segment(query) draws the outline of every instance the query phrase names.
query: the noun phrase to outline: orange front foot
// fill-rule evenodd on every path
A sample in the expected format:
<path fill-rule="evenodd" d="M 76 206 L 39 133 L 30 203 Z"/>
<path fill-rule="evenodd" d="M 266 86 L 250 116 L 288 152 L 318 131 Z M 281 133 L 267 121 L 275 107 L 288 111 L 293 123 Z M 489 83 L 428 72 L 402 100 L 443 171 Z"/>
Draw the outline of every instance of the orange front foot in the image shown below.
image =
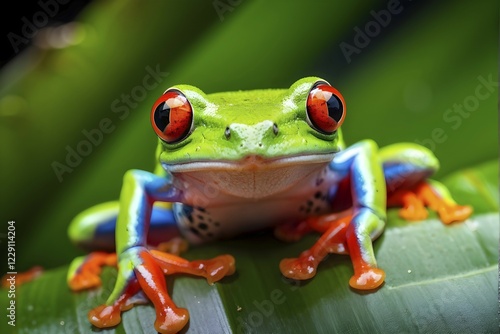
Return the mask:
<path fill-rule="evenodd" d="M 186 326 L 189 319 L 189 314 L 186 309 L 177 307 L 170 298 L 166 288 L 165 280 L 162 274 L 169 275 L 180 273 L 189 274 L 204 277 L 210 285 L 235 272 L 235 261 L 233 257 L 229 255 L 222 255 L 212 259 L 204 260 L 189 261 L 178 256 L 151 249 L 149 253 L 143 251 L 140 255 L 144 263 L 134 269 L 139 283 L 145 293 L 155 306 L 156 314 L 155 328 L 158 332 L 170 334 L 176 333 Z"/>
<path fill-rule="evenodd" d="M 76 263 L 70 267 L 70 270 L 68 274 L 68 284 L 72 291 L 77 291 L 97 287 L 101 285 L 100 273 L 103 266 L 117 266 L 117 257 L 115 253 L 93 252 L 83 258 L 75 259 Z"/>
<path fill-rule="evenodd" d="M 136 278 L 132 278 L 127 285 L 125 290 L 119 297 L 112 305 L 108 305 L 104 304 L 97 307 L 88 312 L 88 319 L 90 323 L 99 328 L 106 328 L 115 326 L 119 324 L 121 320 L 121 312 L 125 311 L 131 308 L 134 304 L 130 303 L 130 298 L 139 292 L 140 288 L 139 284 Z"/>
<path fill-rule="evenodd" d="M 319 217 L 313 217 L 307 221 L 311 229 L 325 231 L 319 239 L 310 249 L 305 251 L 297 258 L 291 258 L 283 259 L 280 263 L 280 271 L 285 277 L 298 280 L 302 280 L 309 279 L 315 276 L 318 264 L 330 253 L 346 254 L 345 233 L 346 229 L 351 219 L 352 214 L 348 214 L 339 216 L 338 214 L 327 215 Z"/>
<path fill-rule="evenodd" d="M 300 280 L 309 279 L 315 276 L 318 264 L 330 253 L 350 254 L 354 269 L 354 275 L 349 282 L 350 286 L 359 290 L 373 290 L 382 285 L 385 279 L 385 274 L 383 270 L 377 268 L 372 246 L 372 241 L 370 237 L 370 230 L 374 231 L 383 227 L 383 220 L 369 209 L 363 208 L 357 210 L 349 210 L 339 213 L 313 218 L 308 221 L 312 229 L 325 232 L 312 247 L 301 254 L 298 258 L 281 260 L 280 269 L 284 277 Z"/>
<path fill-rule="evenodd" d="M 177 333 L 185 327 L 189 320 L 189 313 L 186 309 L 177 307 L 170 297 L 164 276 L 181 273 L 205 277 L 210 284 L 217 281 L 235 272 L 235 262 L 233 257 L 229 255 L 223 255 L 207 260 L 189 261 L 178 256 L 156 250 L 148 250 L 143 247 L 133 247 L 121 254 L 120 259 L 118 277 L 115 288 L 106 304 L 98 307 L 89 312 L 88 317 L 89 321 L 97 327 L 104 328 L 116 326 L 121 320 L 121 312 L 130 309 L 140 296 L 139 291 L 143 291 L 145 295 L 154 305 L 156 313 L 155 328 L 157 332 L 170 334 Z"/>
<path fill-rule="evenodd" d="M 164 276 L 162 271 L 161 264 L 153 254 L 144 251 L 139 254 L 143 263 L 135 267 L 134 271 L 141 288 L 154 305 L 156 312 L 155 328 L 159 333 L 168 334 L 176 333 L 186 326 L 189 319 L 189 314 L 187 310 L 182 308 L 178 308 L 171 299 L 167 290 Z M 184 261 L 184 259 L 173 256 Z"/>

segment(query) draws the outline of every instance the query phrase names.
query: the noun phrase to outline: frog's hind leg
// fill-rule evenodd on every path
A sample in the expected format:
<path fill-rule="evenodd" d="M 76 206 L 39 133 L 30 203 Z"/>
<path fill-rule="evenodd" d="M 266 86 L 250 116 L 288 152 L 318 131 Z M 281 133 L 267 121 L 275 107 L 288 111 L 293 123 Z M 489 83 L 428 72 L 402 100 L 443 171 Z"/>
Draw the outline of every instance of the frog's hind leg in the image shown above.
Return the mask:
<path fill-rule="evenodd" d="M 462 221 L 471 215 L 473 209 L 469 206 L 460 206 L 453 200 L 447 188 L 439 182 L 427 179 L 439 169 L 439 162 L 430 150 L 417 144 L 407 143 L 399 143 L 382 148 L 379 153 L 382 162 L 387 186 L 388 206 L 400 206 L 399 216 L 407 220 L 422 220 L 428 217 L 426 206 L 437 212 L 441 220 L 447 224 L 457 221 Z"/>
<path fill-rule="evenodd" d="M 94 206 L 82 212 L 74 218 L 69 227 L 68 232 L 69 237 L 73 243 L 88 251 L 99 251 L 114 252 L 115 248 L 115 233 L 116 221 L 119 210 L 119 201 L 111 201 Z M 153 207 L 149 231 L 147 238 L 147 245 L 156 246 L 161 243 L 180 236 L 180 234 L 171 207 L 169 203 L 156 202 Z"/>
<path fill-rule="evenodd" d="M 68 272 L 67 279 L 68 284 L 73 291 L 78 291 L 99 286 L 102 284 L 99 276 L 103 266 L 116 266 L 118 261 L 114 252 L 115 246 L 115 230 L 116 220 L 119 209 L 119 201 L 114 201 L 97 205 L 79 214 L 71 223 L 68 232 L 71 240 L 76 244 L 92 252 L 87 255 L 75 258 L 71 264 Z M 160 203 L 153 208 L 151 220 L 150 232 L 148 235 L 148 245 L 156 246 L 161 242 L 179 236 L 174 217 L 170 208 L 162 206 Z"/>

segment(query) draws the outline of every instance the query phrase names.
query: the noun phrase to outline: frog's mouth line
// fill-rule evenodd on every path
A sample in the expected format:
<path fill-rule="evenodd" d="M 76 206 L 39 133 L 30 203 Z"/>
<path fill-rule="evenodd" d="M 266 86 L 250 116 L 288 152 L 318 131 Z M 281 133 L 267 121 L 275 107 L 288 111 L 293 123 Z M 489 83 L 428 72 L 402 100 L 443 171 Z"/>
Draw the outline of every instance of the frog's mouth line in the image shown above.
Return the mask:
<path fill-rule="evenodd" d="M 243 171 L 247 170 L 251 171 L 260 170 L 284 168 L 285 167 L 301 165 L 327 163 L 333 159 L 335 153 L 320 153 L 316 154 L 312 154 L 292 156 L 286 156 L 274 158 L 267 158 L 257 155 L 249 155 L 239 160 L 229 161 L 220 160 L 202 161 L 194 161 L 182 163 L 168 164 L 162 164 L 164 169 L 172 173 L 178 173 L 200 171 L 206 170 L 215 171 Z"/>

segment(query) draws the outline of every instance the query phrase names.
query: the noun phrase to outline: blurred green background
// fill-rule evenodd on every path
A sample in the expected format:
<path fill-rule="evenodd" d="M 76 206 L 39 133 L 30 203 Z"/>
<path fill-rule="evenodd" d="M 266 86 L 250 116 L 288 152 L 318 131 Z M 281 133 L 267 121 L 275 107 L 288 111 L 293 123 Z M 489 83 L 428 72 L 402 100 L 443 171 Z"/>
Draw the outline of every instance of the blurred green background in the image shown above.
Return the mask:
<path fill-rule="evenodd" d="M 130 168 L 152 169 L 156 137 L 149 124 L 149 110 L 154 100 L 169 86 L 180 83 L 194 84 L 207 93 L 240 89 L 285 88 L 301 77 L 311 75 L 323 77 L 340 90 L 346 99 L 348 112 L 344 130 L 347 143 L 353 143 L 364 138 L 373 138 L 381 146 L 400 141 L 419 142 L 432 148 L 443 164 L 438 176 L 498 157 L 497 75 L 498 71 L 498 5 L 496 1 L 461 2 L 449 1 L 362 1 L 351 3 L 340 1 L 219 1 L 93 1 L 78 15 L 73 24 L 53 31 L 42 30 L 35 38 L 36 43 L 3 67 L 0 76 L 0 138 L 1 146 L 2 222 L 16 220 L 18 270 L 37 264 L 52 268 L 66 263 L 80 251 L 71 245 L 66 235 L 67 225 L 77 213 L 94 204 L 118 198 L 123 173 Z M 74 156 L 67 161 L 70 150 L 81 151 L 80 159 Z M 21 35 L 20 20 L 13 31 Z M 453 110 L 457 105 L 465 105 L 460 112 Z M 91 145 L 85 133 L 94 135 Z"/>

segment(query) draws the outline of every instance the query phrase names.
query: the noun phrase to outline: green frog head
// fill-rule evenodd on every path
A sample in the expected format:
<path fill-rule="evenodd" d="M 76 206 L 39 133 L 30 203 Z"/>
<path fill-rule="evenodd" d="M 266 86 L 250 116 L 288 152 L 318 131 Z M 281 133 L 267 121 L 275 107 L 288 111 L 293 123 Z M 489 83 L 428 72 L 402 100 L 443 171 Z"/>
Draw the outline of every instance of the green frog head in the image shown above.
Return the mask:
<path fill-rule="evenodd" d="M 152 125 L 160 140 L 158 151 L 159 161 L 165 170 L 171 173 L 191 173 L 202 172 L 205 179 L 214 171 L 224 171 L 241 179 L 248 179 L 248 172 L 261 173 L 268 170 L 277 173 L 303 173 L 306 166 L 317 166 L 331 161 L 334 154 L 344 147 L 340 127 L 345 117 L 345 103 L 340 93 L 323 79 L 312 77 L 307 77 L 296 82 L 288 89 L 273 89 L 205 94 L 198 88 L 187 85 L 178 85 L 168 89 L 153 105 L 151 116 Z M 269 180 L 270 174 L 266 174 L 260 181 Z"/>

